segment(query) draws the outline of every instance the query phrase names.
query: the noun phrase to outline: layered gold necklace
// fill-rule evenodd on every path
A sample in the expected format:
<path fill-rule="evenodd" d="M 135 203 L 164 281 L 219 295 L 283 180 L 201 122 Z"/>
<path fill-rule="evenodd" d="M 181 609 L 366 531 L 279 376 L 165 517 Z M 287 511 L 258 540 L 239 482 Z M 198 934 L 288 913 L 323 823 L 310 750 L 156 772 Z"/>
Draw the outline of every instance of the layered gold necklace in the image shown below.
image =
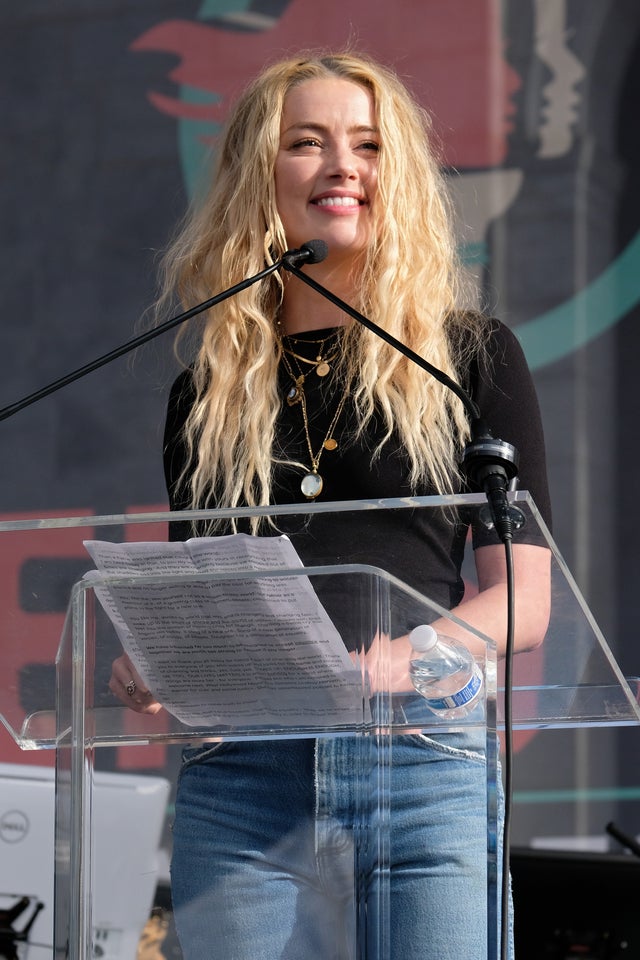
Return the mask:
<path fill-rule="evenodd" d="M 284 353 L 295 360 L 310 366 L 318 377 L 325 378 L 331 371 L 331 364 L 338 356 L 340 352 L 339 343 L 335 341 L 328 349 L 328 355 L 325 356 L 325 345 L 336 338 L 333 332 L 327 337 L 316 340 L 301 340 L 289 335 L 286 339 L 287 343 L 282 338 L 282 348 Z M 315 346 L 317 353 L 315 359 L 311 359 L 295 351 L 289 344 L 296 346 L 301 343 Z"/>
<path fill-rule="evenodd" d="M 335 338 L 333 334 L 325 339 L 313 341 L 301 341 L 287 336 L 287 344 L 281 339 L 284 365 L 292 381 L 292 385 L 287 394 L 287 402 L 289 406 L 299 405 L 301 410 L 306 443 L 310 461 L 310 466 L 300 482 L 300 490 L 307 499 L 315 499 L 323 490 L 323 479 L 318 470 L 323 451 L 335 451 L 338 447 L 338 441 L 334 434 L 350 392 L 350 384 L 347 384 L 334 413 L 325 436 L 318 450 L 314 453 L 311 438 L 306 396 L 304 386 L 307 375 L 313 372 L 320 378 L 326 377 L 331 371 L 331 364 L 340 354 L 339 344 L 333 343 L 325 353 L 325 345 Z M 317 353 L 315 359 L 310 359 L 297 352 L 298 344 L 303 342 L 315 345 Z M 305 373 L 300 364 L 307 364 L 311 369 Z M 289 344 L 293 344 L 297 347 L 295 351 Z"/>

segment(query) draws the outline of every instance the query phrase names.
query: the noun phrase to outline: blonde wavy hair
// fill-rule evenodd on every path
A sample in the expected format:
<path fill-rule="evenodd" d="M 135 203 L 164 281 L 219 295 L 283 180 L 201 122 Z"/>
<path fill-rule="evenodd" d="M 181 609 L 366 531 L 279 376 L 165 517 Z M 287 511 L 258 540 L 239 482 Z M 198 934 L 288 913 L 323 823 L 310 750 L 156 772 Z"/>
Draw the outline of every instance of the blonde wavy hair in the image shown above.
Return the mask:
<path fill-rule="evenodd" d="M 258 272 L 288 249 L 275 198 L 274 173 L 284 101 L 290 88 L 311 79 L 338 77 L 361 85 L 372 94 L 380 137 L 378 186 L 373 208 L 375 228 L 354 289 L 352 305 L 454 379 L 467 363 L 460 344 L 480 345 L 482 320 L 472 312 L 461 310 L 461 286 L 448 197 L 435 152 L 431 120 L 392 71 L 358 52 L 300 55 L 269 66 L 249 85 L 232 112 L 219 151 L 216 170 L 207 191 L 192 207 L 163 260 L 163 286 L 159 311 L 177 294 L 185 309 Z M 195 401 L 185 425 L 185 441 L 189 459 L 181 483 L 189 483 L 192 507 L 271 504 L 275 426 L 281 402 L 277 387 L 277 367 L 282 352 L 275 321 L 284 289 L 277 273 L 209 311 L 194 366 Z M 468 424 L 461 402 L 446 388 L 356 322 L 345 331 L 342 375 L 351 379 L 358 437 L 376 412 L 385 425 L 384 437 L 373 456 L 379 456 L 394 430 L 405 448 L 411 485 L 416 491 L 430 482 L 438 492 L 451 492 L 461 449 L 468 435 Z M 453 331 L 457 326 L 472 334 L 462 337 Z"/>

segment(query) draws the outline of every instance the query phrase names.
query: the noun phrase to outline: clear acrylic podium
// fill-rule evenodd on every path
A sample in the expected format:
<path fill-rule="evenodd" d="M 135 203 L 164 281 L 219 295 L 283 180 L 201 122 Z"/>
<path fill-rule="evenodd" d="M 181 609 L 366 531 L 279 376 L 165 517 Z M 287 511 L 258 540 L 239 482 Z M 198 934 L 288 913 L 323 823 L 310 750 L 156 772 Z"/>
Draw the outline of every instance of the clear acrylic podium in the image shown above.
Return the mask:
<path fill-rule="evenodd" d="M 502 697 L 493 641 L 473 631 L 485 653 L 478 659 L 484 678 L 482 701 L 466 718 L 451 720 L 432 713 L 423 701 L 391 683 L 392 638 L 404 635 L 408 627 L 452 615 L 377 565 L 333 563 L 301 568 L 209 571 L 205 573 L 83 577 L 94 566 L 82 542 L 95 539 L 123 542 L 166 540 L 168 523 L 271 516 L 275 524 L 306 523 L 322 512 L 346 521 L 363 512 L 383 511 L 387 519 L 407 518 L 405 511 L 444 511 L 452 523 L 458 510 L 476 514 L 485 509 L 484 496 L 469 496 L 301 505 L 272 509 L 24 520 L 0 522 L 0 552 L 7 598 L 14 592 L 17 603 L 6 602 L 0 615 L 3 664 L 0 683 L 0 715 L 7 730 L 23 751 L 56 750 L 56 841 L 55 956 L 86 960 L 95 953 L 93 894 L 97 874 L 106 866 L 95 861 L 94 789 L 101 748 L 141 747 L 156 743 L 190 746 L 224 741 L 350 738 L 355 742 L 358 819 L 366 827 L 353 849 L 355 955 L 361 960 L 395 960 L 389 950 L 389 824 L 393 800 L 389 789 L 394 737 L 418 730 L 426 735 L 474 727 L 486 745 L 486 778 L 487 922 L 486 943 L 478 944 L 478 957 L 498 957 L 497 829 L 496 824 L 497 731 L 502 723 Z M 249 675 L 256 636 L 249 635 L 239 654 L 237 687 L 227 672 L 224 690 L 212 690 L 204 717 L 186 721 L 166 709 L 153 716 L 132 713 L 107 690 L 112 661 L 122 652 L 118 636 L 95 594 L 103 588 L 174 610 L 182 597 L 228 591 L 236 597 L 249 587 L 296 589 L 304 580 L 353 654 L 348 685 L 341 667 L 331 678 L 309 662 L 274 661 Z M 539 650 L 514 658 L 513 729 L 638 724 L 640 708 L 527 493 L 511 495 L 529 530 L 536 531 L 552 553 L 552 611 L 545 643 Z M 274 637 L 296 626 L 276 617 L 265 633 Z M 130 882 L 135 882 L 136 858 L 132 850 Z M 471 567 L 464 575 L 473 590 Z"/>

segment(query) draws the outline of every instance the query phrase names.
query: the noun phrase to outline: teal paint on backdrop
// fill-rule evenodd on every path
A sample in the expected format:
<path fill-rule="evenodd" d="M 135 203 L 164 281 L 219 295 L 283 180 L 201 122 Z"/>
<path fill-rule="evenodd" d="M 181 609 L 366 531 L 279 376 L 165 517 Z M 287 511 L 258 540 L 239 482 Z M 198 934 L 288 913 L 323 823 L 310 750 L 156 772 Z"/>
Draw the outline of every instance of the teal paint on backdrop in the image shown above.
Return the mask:
<path fill-rule="evenodd" d="M 640 800 L 640 786 L 634 787 L 618 787 L 544 790 L 514 791 L 513 797 L 514 803 L 527 804 L 546 804 L 590 802 L 631 801 Z"/>
<path fill-rule="evenodd" d="M 532 369 L 540 368 L 556 361 L 583 347 L 615 325 L 640 302 L 640 231 L 607 269 L 572 298 L 549 311 L 517 327 L 516 331 Z"/>
<path fill-rule="evenodd" d="M 184 183 L 189 197 L 193 198 L 198 188 L 199 180 L 206 168 L 210 155 L 210 151 L 205 144 L 220 131 L 220 125 L 206 121 L 178 120 L 178 143 L 180 160 Z M 186 103 L 198 105 L 206 105 L 213 104 L 219 101 L 220 97 L 198 89 L 181 86 L 181 99 Z"/>
<path fill-rule="evenodd" d="M 251 0 L 204 0 L 200 10 L 199 17 L 202 19 L 212 19 L 233 13 L 244 12 L 250 7 Z"/>

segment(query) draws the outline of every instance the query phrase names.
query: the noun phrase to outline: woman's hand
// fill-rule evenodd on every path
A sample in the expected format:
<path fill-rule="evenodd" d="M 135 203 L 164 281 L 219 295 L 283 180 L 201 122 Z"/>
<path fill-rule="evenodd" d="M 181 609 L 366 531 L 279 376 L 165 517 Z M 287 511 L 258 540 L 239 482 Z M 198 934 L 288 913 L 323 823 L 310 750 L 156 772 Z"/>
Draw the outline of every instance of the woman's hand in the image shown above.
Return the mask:
<path fill-rule="evenodd" d="M 367 674 L 371 694 L 381 690 L 397 693 L 415 692 L 409 673 L 409 662 L 415 654 L 409 642 L 408 635 L 395 638 L 389 642 L 388 637 L 382 637 L 377 633 L 363 658 L 362 653 L 352 652 L 351 656 L 357 666 Z"/>
<path fill-rule="evenodd" d="M 157 701 L 153 699 L 153 694 L 148 690 L 126 654 L 124 654 L 113 661 L 111 678 L 108 685 L 111 692 L 127 707 L 139 713 L 155 715 L 162 709 L 162 705 Z"/>

